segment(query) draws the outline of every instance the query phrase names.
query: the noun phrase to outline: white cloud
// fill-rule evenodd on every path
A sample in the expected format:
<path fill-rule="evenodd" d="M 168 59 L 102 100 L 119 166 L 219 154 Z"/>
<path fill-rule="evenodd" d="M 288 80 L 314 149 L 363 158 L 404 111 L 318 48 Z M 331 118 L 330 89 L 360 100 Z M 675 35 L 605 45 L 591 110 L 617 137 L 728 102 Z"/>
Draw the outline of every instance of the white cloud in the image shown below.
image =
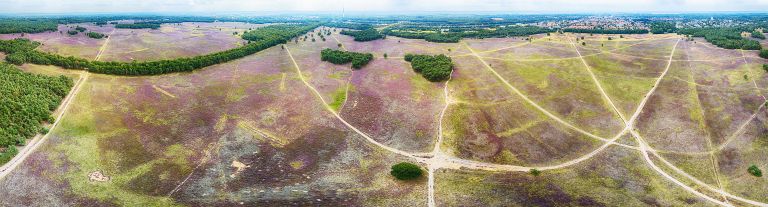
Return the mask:
<path fill-rule="evenodd" d="M 405 12 L 438 11 L 535 12 L 681 12 L 706 11 L 768 11 L 768 0 L 640 0 L 626 1 L 604 0 L 583 0 L 579 1 L 569 0 L 284 0 L 280 1 L 270 0 L 112 0 L 108 1 L 92 0 L 0 0 L 0 13 L 58 13 L 81 12 L 210 12 L 245 11 L 263 12 L 298 11 L 340 11 L 344 9 L 351 12 Z"/>

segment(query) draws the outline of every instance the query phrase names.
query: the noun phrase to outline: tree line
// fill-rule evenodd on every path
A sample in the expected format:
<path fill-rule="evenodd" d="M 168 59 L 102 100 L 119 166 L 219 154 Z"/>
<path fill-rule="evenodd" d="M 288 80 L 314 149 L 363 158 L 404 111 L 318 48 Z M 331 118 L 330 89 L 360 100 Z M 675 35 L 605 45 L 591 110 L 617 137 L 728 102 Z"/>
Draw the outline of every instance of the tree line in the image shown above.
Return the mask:
<path fill-rule="evenodd" d="M 741 36 L 741 32 L 746 31 L 754 31 L 754 28 L 738 27 L 712 27 L 710 28 L 687 28 L 679 29 L 677 33 L 697 37 L 704 37 L 709 42 L 719 47 L 727 49 L 761 50 L 761 45 L 757 41 L 748 39 Z"/>
<path fill-rule="evenodd" d="M 106 74 L 135 76 L 144 75 L 154 75 L 178 72 L 185 72 L 218 64 L 244 57 L 276 45 L 285 43 L 292 38 L 305 33 L 317 27 L 317 24 L 293 24 L 289 25 L 272 25 L 252 30 L 243 34 L 243 37 L 251 42 L 241 47 L 194 57 L 144 62 L 114 62 L 90 61 L 85 59 L 73 57 L 67 57 L 55 54 L 33 50 L 30 44 L 38 44 L 26 39 L 0 40 L 0 51 L 7 53 L 6 60 L 10 63 L 16 64 L 31 63 L 43 65 L 54 65 L 69 69 L 83 69 L 90 72 Z M 11 51 L 2 51 L 3 48 L 11 48 Z"/>
<path fill-rule="evenodd" d="M 321 51 L 321 60 L 324 61 L 330 62 L 334 64 L 343 64 L 352 63 L 352 68 L 356 69 L 360 69 L 369 63 L 373 59 L 373 55 L 369 53 L 361 53 L 345 51 L 337 50 L 326 48 Z"/>
<path fill-rule="evenodd" d="M 364 30 L 371 29 L 374 27 L 369 24 L 356 23 L 338 22 L 325 22 L 327 23 L 323 23 L 323 26 L 338 28 L 342 28 L 358 30 Z"/>
<path fill-rule="evenodd" d="M 116 23 L 115 28 L 126 29 L 159 29 L 161 25 L 161 23 L 149 22 L 141 22 L 143 23 L 124 24 L 117 24 Z"/>
<path fill-rule="evenodd" d="M 384 38 L 385 36 L 375 29 L 371 28 L 370 29 L 355 31 L 349 30 L 345 30 L 341 31 L 341 34 L 346 35 L 348 35 L 354 37 L 354 41 L 362 42 L 375 40 Z"/>
<path fill-rule="evenodd" d="M 423 39 L 430 42 L 447 43 L 457 43 L 463 38 L 497 38 L 521 36 L 525 36 L 544 33 L 552 32 L 555 30 L 534 26 L 509 26 L 505 27 L 498 27 L 493 29 L 473 28 L 452 28 L 447 31 L 431 30 L 403 30 L 387 29 L 384 33 L 388 35 L 411 39 Z"/>
<path fill-rule="evenodd" d="M 46 122 L 52 123 L 54 121 L 50 113 L 57 108 L 62 100 L 67 94 L 73 85 L 73 80 L 64 76 L 53 77 L 28 73 L 24 72 L 12 65 L 4 63 L 0 63 L 0 146 L 18 145 L 24 144 L 26 139 L 30 138 L 42 130 L 41 123 Z"/>
<path fill-rule="evenodd" d="M 434 82 L 438 82 L 446 80 L 449 78 L 453 69 L 453 64 L 451 58 L 443 54 L 431 56 L 431 55 L 407 54 L 404 56 L 404 60 L 410 62 L 412 67 L 414 71 L 421 74 L 425 78 L 430 81 Z"/>
<path fill-rule="evenodd" d="M 650 32 L 646 29 L 581 29 L 567 28 L 562 30 L 563 32 L 580 33 L 584 33 L 603 34 L 646 34 Z"/>

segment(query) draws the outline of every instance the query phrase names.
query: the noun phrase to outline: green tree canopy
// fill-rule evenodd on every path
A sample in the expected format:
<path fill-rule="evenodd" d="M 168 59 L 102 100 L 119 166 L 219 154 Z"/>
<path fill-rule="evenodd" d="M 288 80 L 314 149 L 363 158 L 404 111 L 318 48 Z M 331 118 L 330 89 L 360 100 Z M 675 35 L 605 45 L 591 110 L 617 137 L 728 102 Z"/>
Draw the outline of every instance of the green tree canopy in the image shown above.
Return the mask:
<path fill-rule="evenodd" d="M 406 162 L 402 162 L 392 166 L 390 174 L 396 178 L 400 180 L 411 180 L 419 178 L 423 173 L 422 169 L 417 165 L 410 163 Z"/>

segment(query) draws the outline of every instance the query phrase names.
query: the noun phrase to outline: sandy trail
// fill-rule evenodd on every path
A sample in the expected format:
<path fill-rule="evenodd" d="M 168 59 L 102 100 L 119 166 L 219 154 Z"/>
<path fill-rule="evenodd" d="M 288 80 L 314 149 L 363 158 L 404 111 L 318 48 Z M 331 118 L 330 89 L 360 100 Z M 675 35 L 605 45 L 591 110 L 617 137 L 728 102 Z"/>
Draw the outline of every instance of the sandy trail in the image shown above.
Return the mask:
<path fill-rule="evenodd" d="M 114 32 L 118 29 L 114 28 L 107 37 L 104 43 L 100 48 L 95 58 L 93 59 L 96 61 L 100 60 L 101 57 L 107 46 L 110 41 L 110 39 L 114 33 Z"/>
<path fill-rule="evenodd" d="M 416 157 L 411 153 L 387 146 L 376 141 L 369 136 L 350 124 L 340 116 L 337 112 L 333 110 L 317 89 L 312 86 L 306 79 L 301 71 L 299 66 L 294 58 L 291 53 L 289 47 L 285 44 L 285 50 L 289 57 L 300 79 L 303 83 L 306 86 L 312 91 L 317 98 L 319 98 L 326 110 L 333 114 L 336 118 L 349 128 L 351 129 L 363 137 L 369 142 L 381 148 L 396 154 L 404 156 L 415 160 L 424 163 L 426 159 L 421 157 Z"/>

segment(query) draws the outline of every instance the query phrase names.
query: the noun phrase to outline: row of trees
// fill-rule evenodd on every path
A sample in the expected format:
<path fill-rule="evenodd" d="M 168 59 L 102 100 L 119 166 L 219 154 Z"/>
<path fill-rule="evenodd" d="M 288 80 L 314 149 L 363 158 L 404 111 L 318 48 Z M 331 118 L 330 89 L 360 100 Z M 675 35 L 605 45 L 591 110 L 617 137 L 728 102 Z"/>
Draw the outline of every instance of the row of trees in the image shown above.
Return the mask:
<path fill-rule="evenodd" d="M 404 55 L 404 60 L 410 62 L 412 67 L 414 71 L 421 74 L 425 78 L 430 81 L 434 82 L 438 82 L 446 80 L 449 78 L 453 69 L 453 64 L 451 58 L 447 56 L 442 54 L 433 56 L 427 55 L 409 54 Z"/>
<path fill-rule="evenodd" d="M 373 27 L 369 24 L 356 23 L 346 22 L 327 22 L 322 25 L 329 27 L 342 28 L 358 30 L 363 30 L 372 29 Z"/>
<path fill-rule="evenodd" d="M 354 37 L 354 40 L 359 42 L 370 41 L 384 38 L 385 36 L 375 29 L 372 28 L 370 29 L 356 31 L 348 30 L 341 31 L 341 34 L 346 35 L 348 35 Z"/>
<path fill-rule="evenodd" d="M 736 49 L 753 50 L 757 50 L 761 49 L 759 42 L 752 40 L 747 39 L 741 36 L 741 32 L 746 31 L 752 31 L 755 29 L 751 28 L 730 27 L 728 28 L 691 28 L 679 29 L 678 33 L 695 37 L 703 37 L 709 42 L 719 47 L 727 49 Z"/>
<path fill-rule="evenodd" d="M 564 31 L 562 32 L 583 33 L 604 34 L 646 34 L 650 32 L 646 29 L 581 29 L 567 28 L 562 30 Z"/>
<path fill-rule="evenodd" d="M 506 37 L 524 36 L 552 32 L 555 30 L 540 27 L 530 26 L 509 26 L 507 27 L 500 27 L 492 29 L 476 28 L 453 28 L 446 32 L 433 30 L 386 30 L 384 34 L 411 39 L 423 39 L 430 42 L 447 43 L 454 43 L 458 42 L 463 38 L 483 38 Z"/>
<path fill-rule="evenodd" d="M 67 94 L 73 85 L 73 80 L 64 76 L 54 77 L 25 73 L 14 66 L 9 64 L 0 63 L 0 98 L 0 131 L 0 146 L 24 144 L 25 140 L 37 134 L 41 129 L 41 123 L 55 121 L 51 117 L 51 112 L 59 105 L 61 101 Z"/>
<path fill-rule="evenodd" d="M 326 48 L 321 51 L 321 60 L 324 61 L 330 62 L 334 64 L 343 64 L 352 63 L 352 68 L 356 69 L 360 69 L 369 63 L 373 59 L 373 55 L 369 53 L 362 53 L 352 52 L 337 50 Z"/>
<path fill-rule="evenodd" d="M 70 69 L 82 69 L 97 73 L 120 75 L 129 75 L 133 76 L 142 75 L 153 75 L 189 71 L 241 58 L 279 44 L 285 43 L 294 37 L 305 33 L 317 27 L 317 24 L 294 24 L 290 25 L 273 25 L 252 30 L 244 33 L 243 38 L 248 38 L 250 43 L 240 47 L 228 50 L 194 57 L 155 61 L 143 62 L 111 62 L 91 61 L 81 58 L 69 57 L 33 50 L 14 51 L 6 56 L 6 60 L 11 63 L 19 65 L 25 63 L 31 63 L 45 65 L 54 65 Z M 30 40 L 20 39 L 13 40 L 0 40 L 0 45 L 7 44 L 22 44 L 20 43 L 3 43 L 9 41 L 26 42 Z"/>
<path fill-rule="evenodd" d="M 462 38 L 461 34 L 455 33 L 444 33 L 428 31 L 427 32 L 421 31 L 390 31 L 386 34 L 390 35 L 404 38 L 413 39 L 423 39 L 430 42 L 447 43 L 455 43 L 459 42 Z"/>
<path fill-rule="evenodd" d="M 160 23 L 156 23 L 152 22 L 153 23 L 143 23 L 123 24 L 117 24 L 116 23 L 115 28 L 128 29 L 159 29 L 161 25 Z"/>

